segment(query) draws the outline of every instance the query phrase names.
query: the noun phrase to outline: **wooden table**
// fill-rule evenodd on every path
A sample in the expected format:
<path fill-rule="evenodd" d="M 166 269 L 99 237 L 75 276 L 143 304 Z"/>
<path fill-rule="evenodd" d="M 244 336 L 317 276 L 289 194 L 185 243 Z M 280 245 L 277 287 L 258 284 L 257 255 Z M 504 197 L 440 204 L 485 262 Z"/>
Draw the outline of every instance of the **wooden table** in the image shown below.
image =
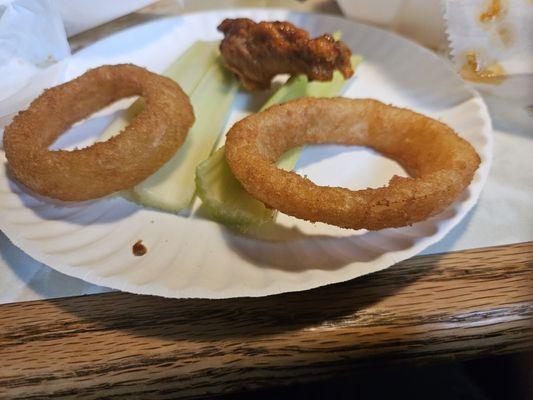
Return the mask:
<path fill-rule="evenodd" d="M 0 305 L 0 395 L 13 399 L 49 395 L 60 398 L 68 398 L 76 394 L 78 398 L 190 398 L 211 393 L 226 393 L 254 388 L 308 381 L 337 376 L 365 367 L 464 359 L 533 349 L 533 242 L 520 244 L 416 257 L 369 276 L 343 283 L 304 292 L 257 298 L 222 300 L 176 300 L 122 293 L 114 293 Z"/>
<path fill-rule="evenodd" d="M 372 366 L 457 360 L 533 349 L 533 242 L 412 258 L 381 272 L 348 282 L 308 291 L 260 298 L 213 301 L 205 300 L 175 300 L 121 293 L 114 293 L 0 305 L 0 398 L 29 398 L 51 395 L 61 398 L 133 398 L 190 398 L 212 393 L 224 393 L 328 378 Z M 73 49 L 79 49 L 108 34 L 137 23 L 180 11 L 176 3 L 166 1 L 70 39 Z M 312 1 L 316 4 L 326 3 L 326 11 L 335 9 L 330 2 Z"/>

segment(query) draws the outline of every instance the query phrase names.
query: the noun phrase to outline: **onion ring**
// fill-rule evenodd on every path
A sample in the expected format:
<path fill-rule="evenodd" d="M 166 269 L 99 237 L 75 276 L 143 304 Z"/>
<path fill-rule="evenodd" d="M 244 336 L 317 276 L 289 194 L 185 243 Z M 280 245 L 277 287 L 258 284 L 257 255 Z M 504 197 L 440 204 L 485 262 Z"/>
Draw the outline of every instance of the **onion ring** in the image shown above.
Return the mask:
<path fill-rule="evenodd" d="M 47 90 L 31 103 L 30 107 L 16 116 L 11 124 L 5 128 L 3 141 L 10 171 L 15 178 L 36 193 L 61 200 L 77 201 L 97 198 L 135 185 L 159 169 L 176 151 L 184 141 L 188 131 L 194 121 L 194 114 L 188 97 L 181 89 L 179 85 L 171 80 L 131 64 L 102 66 L 88 71 L 74 80 Z M 143 96 L 147 106 L 122 133 L 104 142 L 98 142 L 88 147 L 71 151 L 60 150 L 51 151 L 47 148 L 64 132 L 76 122 L 89 116 L 96 111 L 122 98 L 136 95 Z"/>
<path fill-rule="evenodd" d="M 248 117 L 235 124 L 228 133 L 226 143 L 226 158 L 232 172 L 248 193 L 268 206 L 293 216 L 313 222 L 322 222 L 346 228 L 376 230 L 391 227 L 399 227 L 423 220 L 441 211 L 455 200 L 471 181 L 481 159 L 471 145 L 445 124 L 409 110 L 395 107 L 371 99 L 321 98 L 304 98 L 271 107 L 265 111 Z M 325 143 L 367 146 L 400 163 L 412 177 L 394 176 L 386 187 L 353 191 L 345 188 L 320 186 L 295 173 L 278 169 L 275 163 L 286 150 L 306 144 L 327 144 Z"/>

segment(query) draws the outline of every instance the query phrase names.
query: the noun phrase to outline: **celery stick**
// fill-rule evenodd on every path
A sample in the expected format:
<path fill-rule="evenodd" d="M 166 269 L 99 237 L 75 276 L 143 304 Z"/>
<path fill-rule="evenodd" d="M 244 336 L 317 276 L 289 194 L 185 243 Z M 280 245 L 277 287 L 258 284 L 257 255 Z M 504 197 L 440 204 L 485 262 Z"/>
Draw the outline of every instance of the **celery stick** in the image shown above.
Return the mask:
<path fill-rule="evenodd" d="M 172 79 L 180 85 L 186 94 L 190 94 L 194 89 L 211 66 L 215 63 L 218 56 L 218 42 L 208 42 L 198 41 L 192 45 L 177 59 L 173 62 L 163 75 Z M 144 102 L 142 98 L 139 98 L 113 122 L 107 128 L 102 134 L 99 141 L 105 141 L 122 131 L 131 121 L 135 117 L 144 109 Z"/>
<path fill-rule="evenodd" d="M 216 151 L 205 161 L 198 166 L 196 177 L 197 195 L 203 200 L 203 205 L 212 217 L 217 221 L 243 231 L 249 226 L 254 225 L 260 225 L 264 222 L 270 220 L 273 216 L 273 211 L 266 208 L 263 204 L 247 194 L 239 183 L 234 177 L 225 160 L 225 153 L 223 147 Z"/>
<path fill-rule="evenodd" d="M 197 168 L 196 181 L 198 195 L 202 200 L 204 205 L 215 220 L 245 232 L 250 226 L 259 225 L 271 221 L 274 217 L 275 211 L 266 208 L 264 204 L 249 195 L 235 178 L 226 162 L 223 146 Z M 274 94 L 262 108 L 262 110 L 274 104 L 282 103 L 300 97 L 334 97 L 340 94 L 346 82 L 339 72 L 335 71 L 333 78 L 330 82 L 308 81 L 306 76 L 298 76 L 291 79 Z M 278 163 L 279 167 L 289 170 L 293 169 L 301 153 L 301 147 L 289 151 L 282 156 Z M 363 57 L 355 55 L 351 59 L 354 70 L 361 61 Z"/>
<path fill-rule="evenodd" d="M 195 112 L 195 122 L 190 130 L 184 143 L 170 160 L 154 174 L 133 188 L 134 195 L 137 201 L 145 205 L 170 211 L 176 212 L 189 206 L 196 190 L 195 181 L 195 173 L 197 166 L 211 154 L 221 132 L 238 88 L 238 83 L 219 61 L 211 67 L 194 90 L 190 98 Z"/>

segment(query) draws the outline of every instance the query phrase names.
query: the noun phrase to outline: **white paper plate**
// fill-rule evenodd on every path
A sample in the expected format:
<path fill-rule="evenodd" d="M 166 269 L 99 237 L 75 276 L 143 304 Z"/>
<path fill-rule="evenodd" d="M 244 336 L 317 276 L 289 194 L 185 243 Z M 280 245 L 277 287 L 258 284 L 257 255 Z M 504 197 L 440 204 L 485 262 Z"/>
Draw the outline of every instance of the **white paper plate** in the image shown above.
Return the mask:
<path fill-rule="evenodd" d="M 242 9 L 199 13 L 161 20 L 124 31 L 95 44 L 75 55 L 68 68 L 67 80 L 96 65 L 131 61 L 159 73 L 193 41 L 220 38 L 215 28 L 223 18 L 244 16 L 259 20 L 288 20 L 310 31 L 313 35 L 341 30 L 344 39 L 354 52 L 362 54 L 366 58 L 345 95 L 349 97 L 369 97 L 410 108 L 439 119 L 450 125 L 473 145 L 481 156 L 482 163 L 467 191 L 448 209 L 434 218 L 405 228 L 368 232 L 344 230 L 320 224 L 315 225 L 284 216 L 279 217 L 280 229 L 268 240 L 259 240 L 237 235 L 220 225 L 199 216 L 180 216 L 139 207 L 119 197 L 65 207 L 55 205 L 28 195 L 7 177 L 4 154 L 0 176 L 0 227 L 13 242 L 31 256 L 61 272 L 97 284 L 130 292 L 175 297 L 221 298 L 243 296 L 259 296 L 306 289 L 347 280 L 386 268 L 421 251 L 441 238 L 464 217 L 476 202 L 487 176 L 491 155 L 491 124 L 485 105 L 476 93 L 468 89 L 445 62 L 420 46 L 387 32 L 336 17 L 267 9 Z M 319 183 L 357 188 L 384 185 L 393 174 L 402 171 L 396 164 L 365 149 L 328 147 L 306 149 L 298 169 Z M 228 125 L 248 113 L 247 108 L 258 107 L 267 96 L 255 96 L 252 107 L 247 95 L 240 95 Z M 107 110 L 75 130 L 78 136 L 103 128 L 111 119 Z M 133 257 L 131 246 L 141 238 L 149 250 L 144 257 Z"/>

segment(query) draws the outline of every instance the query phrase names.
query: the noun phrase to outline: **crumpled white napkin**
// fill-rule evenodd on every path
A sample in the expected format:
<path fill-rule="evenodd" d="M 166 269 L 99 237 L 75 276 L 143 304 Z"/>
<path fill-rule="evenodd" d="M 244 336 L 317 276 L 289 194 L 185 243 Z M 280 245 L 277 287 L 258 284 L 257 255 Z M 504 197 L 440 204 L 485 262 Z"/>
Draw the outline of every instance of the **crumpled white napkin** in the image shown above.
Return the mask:
<path fill-rule="evenodd" d="M 529 0 L 337 0 L 344 14 L 350 17 L 383 27 L 399 33 L 435 50 L 439 50 L 443 53 L 449 53 L 457 71 L 473 86 L 485 95 L 492 95 L 510 100 L 517 106 L 523 107 L 533 105 L 533 3 Z M 492 75 L 498 75 L 490 79 L 493 83 L 480 83 L 479 75 L 486 77 Z"/>
<path fill-rule="evenodd" d="M 26 108 L 32 100 L 46 88 L 57 84 L 60 80 L 64 71 L 65 61 L 70 56 L 70 50 L 59 12 L 52 0 L 16 0 L 0 3 L 0 78 L 0 130 L 9 123 L 14 115 L 19 111 Z"/>
<path fill-rule="evenodd" d="M 97 0 L 93 1 L 79 0 L 0 0 L 0 149 L 3 129 L 19 111 L 27 108 L 32 100 L 38 96 L 45 89 L 56 85 L 62 82 L 70 54 L 67 36 L 75 34 L 131 12 L 153 2 L 155 0 Z"/>
<path fill-rule="evenodd" d="M 445 18 L 452 59 L 461 75 L 479 90 L 487 94 L 508 99 L 520 106 L 533 105 L 533 2 L 521 0 L 446 0 Z"/>

